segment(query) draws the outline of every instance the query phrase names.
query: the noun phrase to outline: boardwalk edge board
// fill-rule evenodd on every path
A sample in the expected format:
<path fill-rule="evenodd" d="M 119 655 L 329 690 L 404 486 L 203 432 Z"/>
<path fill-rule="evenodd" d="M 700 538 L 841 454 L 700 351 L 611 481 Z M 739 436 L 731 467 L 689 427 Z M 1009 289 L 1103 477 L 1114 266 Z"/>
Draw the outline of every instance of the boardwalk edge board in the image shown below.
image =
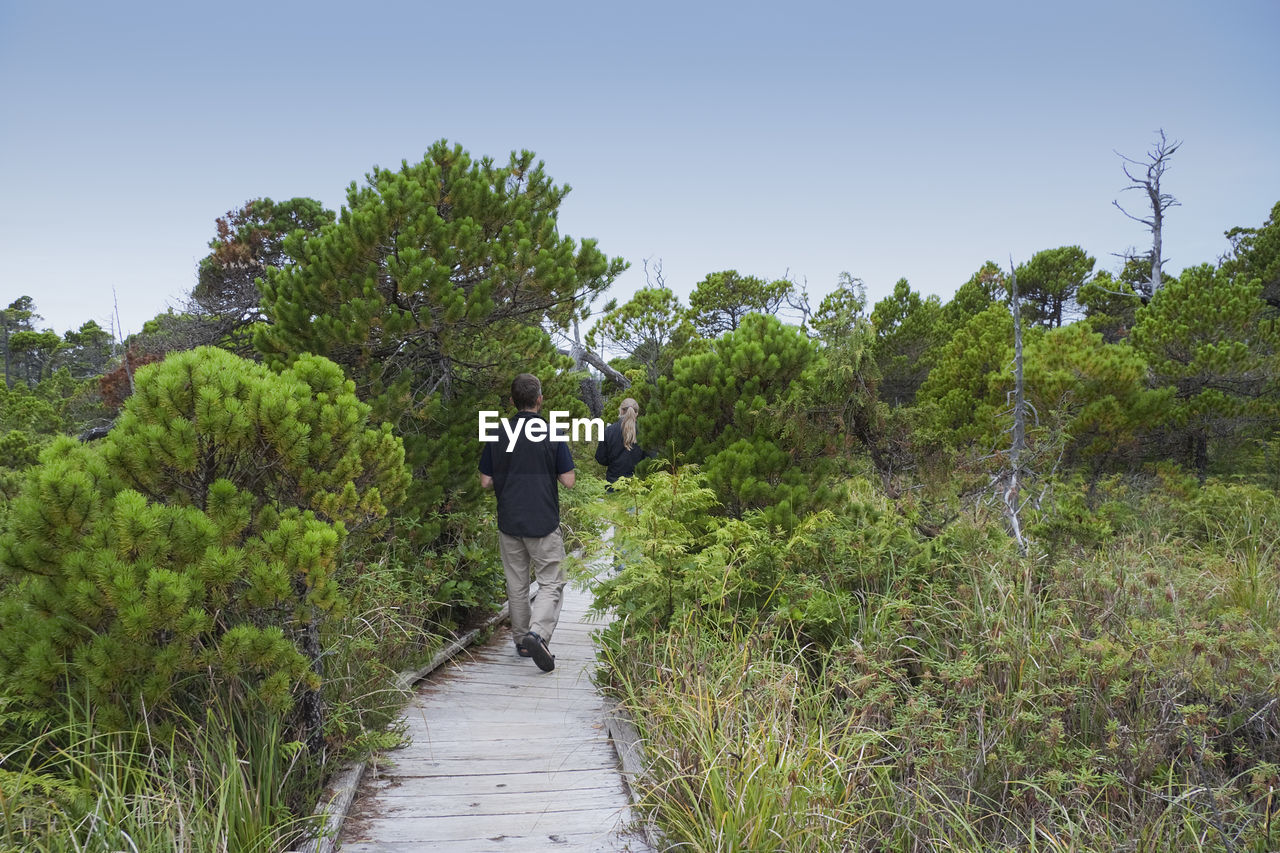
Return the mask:
<path fill-rule="evenodd" d="M 605 725 L 622 767 L 622 775 L 626 790 L 644 840 L 654 850 L 667 850 L 664 837 L 654 821 L 641 809 L 635 786 L 646 774 L 646 761 L 643 742 L 628 710 L 613 697 L 603 696 Z"/>
<path fill-rule="evenodd" d="M 313 815 L 318 821 L 319 835 L 296 848 L 296 853 L 333 853 L 344 821 L 354 800 L 357 789 L 369 764 L 369 760 L 363 760 L 340 771 L 317 805 Z M 401 690 L 407 690 L 430 674 L 507 618 L 510 604 L 504 603 L 500 610 L 476 628 L 449 642 L 423 668 L 399 673 L 396 678 L 396 687 Z"/>

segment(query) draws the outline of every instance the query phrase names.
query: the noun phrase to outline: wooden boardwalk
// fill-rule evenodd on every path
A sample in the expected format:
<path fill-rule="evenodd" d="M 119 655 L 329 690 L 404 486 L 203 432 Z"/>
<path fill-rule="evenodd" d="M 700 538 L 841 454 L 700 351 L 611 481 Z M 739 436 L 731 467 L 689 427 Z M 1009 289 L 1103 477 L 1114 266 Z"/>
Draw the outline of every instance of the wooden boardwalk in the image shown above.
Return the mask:
<path fill-rule="evenodd" d="M 344 853 L 539 851 L 650 851 L 640 836 L 628 834 L 632 817 L 616 754 L 604 725 L 604 703 L 591 682 L 595 654 L 590 635 L 600 624 L 586 621 L 591 596 L 572 582 L 566 586 L 562 613 L 550 647 L 556 658 L 556 670 L 543 674 L 530 659 L 518 657 L 505 624 L 488 644 L 462 653 L 424 682 L 404 714 L 411 743 L 387 754 L 365 774 L 352 811 L 343 825 L 339 849 Z"/>

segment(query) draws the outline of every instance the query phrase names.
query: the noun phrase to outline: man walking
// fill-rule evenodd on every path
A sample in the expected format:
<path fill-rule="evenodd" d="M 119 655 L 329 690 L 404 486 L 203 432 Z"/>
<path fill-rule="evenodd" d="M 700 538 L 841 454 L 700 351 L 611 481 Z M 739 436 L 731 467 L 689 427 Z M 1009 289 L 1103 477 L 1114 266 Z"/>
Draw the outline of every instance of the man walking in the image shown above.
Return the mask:
<path fill-rule="evenodd" d="M 519 655 L 531 658 L 544 673 L 554 669 L 554 658 L 547 649 L 560 614 L 565 578 L 563 563 L 565 552 L 560 530 L 558 485 L 572 489 L 576 475 L 567 442 L 548 439 L 548 430 L 526 428 L 528 419 L 542 420 L 538 414 L 543 402 L 540 381 L 527 372 L 516 377 L 511 386 L 511 399 L 518 411 L 512 423 L 516 437 L 513 445 L 485 442 L 479 464 L 481 487 L 494 490 L 497 501 L 497 520 L 500 555 L 504 566 L 513 636 Z M 529 594 L 530 581 L 536 577 L 540 587 L 531 609 Z"/>

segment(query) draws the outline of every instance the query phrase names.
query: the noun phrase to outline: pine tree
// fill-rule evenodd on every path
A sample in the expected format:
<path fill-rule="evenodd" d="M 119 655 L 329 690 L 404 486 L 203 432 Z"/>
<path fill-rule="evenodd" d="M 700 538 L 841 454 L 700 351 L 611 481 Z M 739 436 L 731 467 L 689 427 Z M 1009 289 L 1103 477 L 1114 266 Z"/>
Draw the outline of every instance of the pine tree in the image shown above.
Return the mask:
<path fill-rule="evenodd" d="M 20 381 L 11 388 L 0 387 L 0 526 L 8 512 L 8 504 L 20 491 L 22 480 L 21 472 L 36 462 L 39 451 L 67 428 L 67 421 L 57 402 L 46 397 L 39 386 L 33 390 Z"/>
<path fill-rule="evenodd" d="M 319 736 L 319 622 L 345 605 L 337 574 L 341 544 L 350 531 L 373 523 L 402 497 L 407 484 L 400 441 L 388 429 L 367 426 L 368 409 L 334 363 L 306 354 L 280 374 L 217 349 L 203 346 L 138 370 L 135 391 L 107 438 L 89 445 L 61 437 L 43 454 L 14 505 L 8 529 L 0 539 L 0 568 L 12 583 L 0 609 L 0 681 L 9 695 L 33 708 L 56 708 L 69 698 L 88 701 L 106 724 L 123 723 L 146 711 L 155 720 L 176 709 L 195 717 L 214 695 L 255 698 L 279 714 L 293 711 L 305 737 Z"/>
<path fill-rule="evenodd" d="M 946 443 L 959 447 L 977 442 L 985 446 L 995 442 L 997 414 L 1005 408 L 1004 396 L 1011 383 L 1010 365 L 1013 357 L 1013 320 L 1007 307 L 997 301 L 965 322 L 937 352 L 933 366 L 917 395 L 917 402 L 924 414 L 924 424 Z M 1028 343 L 1035 337 L 1028 329 Z"/>
<path fill-rule="evenodd" d="M 1137 310 L 1143 303 L 1133 284 L 1123 279 L 1116 279 L 1108 272 L 1102 271 L 1079 287 L 1077 298 L 1085 313 L 1085 321 L 1092 330 L 1102 335 L 1106 342 L 1114 343 L 1126 338 L 1133 326 Z"/>
<path fill-rule="evenodd" d="M 661 377 L 650 413 L 642 418 L 644 435 L 677 463 L 698 463 L 706 473 L 707 481 L 730 514 L 737 516 L 754 509 L 764 510 L 771 523 L 793 527 L 797 516 L 822 499 L 812 477 L 796 463 L 804 453 L 786 438 L 784 414 L 792 410 L 804 386 L 811 383 L 819 358 L 815 344 L 796 328 L 785 326 L 772 315 L 748 314 L 736 329 L 715 341 L 709 351 L 677 359 L 670 378 Z"/>
<path fill-rule="evenodd" d="M 1275 380 L 1278 338 L 1275 321 L 1267 316 L 1261 279 L 1230 275 L 1207 264 L 1185 270 L 1178 279 L 1166 278 L 1163 286 L 1139 312 L 1131 337 L 1134 348 L 1148 361 L 1154 386 L 1172 388 L 1173 399 L 1160 425 L 1179 445 L 1184 460 L 1203 476 L 1208 472 L 1213 440 L 1233 440 L 1272 423 L 1277 411 Z"/>
<path fill-rule="evenodd" d="M 1131 448 L 1139 432 L 1168 404 L 1165 393 L 1146 389 L 1147 364 L 1128 344 L 1109 344 L 1086 324 L 1078 323 L 1054 329 L 1033 339 L 1027 348 L 1025 381 L 1029 399 L 1038 415 L 1038 425 L 1030 433 L 1032 443 L 1046 438 L 1059 440 L 1067 452 L 1068 462 L 1088 460 L 1100 468 L 1105 461 Z M 1046 431 L 1058 433 L 1044 437 Z"/>
<path fill-rule="evenodd" d="M 793 285 L 785 279 L 769 281 L 753 276 L 743 276 L 734 269 L 709 274 L 695 286 L 689 297 L 692 319 L 699 332 L 707 337 L 716 337 L 724 333 L 736 330 L 746 316 L 752 313 L 773 314 L 792 291 Z"/>
<path fill-rule="evenodd" d="M 514 153 L 506 164 L 473 159 L 460 148 L 441 141 L 432 146 L 421 163 L 405 163 L 396 171 L 375 167 L 362 188 L 353 183 L 338 221 L 309 237 L 294 232 L 283 246 L 295 263 L 269 271 L 262 304 L 270 324 L 259 327 L 255 342 L 269 364 L 286 365 L 304 351 L 324 355 L 342 366 L 379 419 L 391 422 L 402 436 L 415 478 L 410 504 L 425 522 L 424 537 L 432 539 L 440 532 L 437 514 L 476 502 L 476 414 L 479 409 L 506 409 L 511 377 L 523 371 L 541 376 L 548 406 L 573 409 L 577 378 L 557 377 L 570 362 L 558 355 L 545 329 L 567 329 L 582 302 L 606 287 L 626 266 L 620 259 L 607 259 L 589 238 L 578 243 L 558 232 L 557 210 L 569 187 L 556 186 L 530 152 Z"/>
<path fill-rule="evenodd" d="M 872 318 L 867 316 L 865 286 L 847 273 L 841 273 L 839 287 L 825 297 L 811 317 L 809 325 L 815 335 L 820 358 L 816 361 L 807 381 L 800 382 L 789 396 L 787 434 L 792 443 L 808 455 L 817 452 L 831 456 L 845 453 L 855 440 L 866 447 L 878 469 L 885 475 L 893 466 L 885 454 L 883 416 L 877 401 L 881 378 L 874 354 L 877 341 Z"/>
<path fill-rule="evenodd" d="M 1028 261 L 1017 268 L 1016 274 L 1027 322 L 1054 329 L 1063 325 L 1077 309 L 1077 293 L 1089 278 L 1096 261 L 1077 246 L 1064 246 L 1038 252 Z"/>
<path fill-rule="evenodd" d="M 1280 310 L 1280 201 L 1272 209 L 1266 222 L 1259 228 L 1235 227 L 1225 233 L 1232 246 L 1231 254 L 1223 263 L 1223 273 L 1231 277 L 1240 276 L 1245 280 L 1257 279 L 1262 285 L 1261 298 L 1274 310 Z"/>
<path fill-rule="evenodd" d="M 1084 323 L 1050 329 L 1025 329 L 1024 386 L 1032 417 L 1026 433 L 1027 449 L 1034 454 L 1044 449 L 1046 441 L 1073 460 L 1091 459 L 1096 465 L 1131 446 L 1142 426 L 1151 422 L 1165 404 L 1165 394 L 1149 392 L 1145 385 L 1146 363 L 1128 344 L 1108 344 Z M 940 352 L 939 360 L 918 395 L 924 424 L 943 440 L 956 448 L 974 444 L 983 451 L 999 447 L 1001 434 L 1007 430 L 1012 385 L 1013 327 L 1008 308 L 997 303 L 968 322 Z"/>
<path fill-rule="evenodd" d="M 622 351 L 625 356 L 643 369 L 646 381 L 651 385 L 657 382 L 659 376 L 668 374 L 675 359 L 690 342 L 695 333 L 686 311 L 672 291 L 665 287 L 646 287 L 637 291 L 629 301 L 620 306 L 610 302 L 587 336 L 587 345 L 592 348 L 605 348 Z"/>
<path fill-rule="evenodd" d="M 42 319 L 35 311 L 32 297 L 23 295 L 0 311 L 0 347 L 4 355 L 4 378 L 6 387 L 11 387 L 18 378 L 24 363 L 23 356 L 12 348 L 12 339 L 15 334 L 35 331 L 35 322 Z"/>
<path fill-rule="evenodd" d="M 64 343 L 58 360 L 59 364 L 66 366 L 74 378 L 83 379 L 101 376 L 105 372 L 112 353 L 114 342 L 110 333 L 103 329 L 94 321 L 90 320 L 82 324 L 78 330 L 64 333 Z"/>
<path fill-rule="evenodd" d="M 986 310 L 995 302 L 1003 300 L 1006 286 L 1004 272 L 994 261 L 988 261 L 963 284 L 959 287 L 954 295 L 942 308 L 937 331 L 939 346 L 945 346 L 955 333 L 971 319 Z"/>
<path fill-rule="evenodd" d="M 892 405 L 909 405 L 927 376 L 930 365 L 928 354 L 940 344 L 938 332 L 942 306 L 936 296 L 923 297 L 911 289 L 907 279 L 900 279 L 895 285 L 893 294 L 876 303 L 871 315 L 871 322 L 875 330 L 874 356 L 881 375 L 880 398 Z"/>
<path fill-rule="evenodd" d="M 199 263 L 196 286 L 192 291 L 188 313 L 199 319 L 202 333 L 206 340 L 242 355 L 252 354 L 252 329 L 261 320 L 260 293 L 257 282 L 266 277 L 268 270 L 288 265 L 293 260 L 284 250 L 284 238 L 294 232 L 314 233 L 335 220 L 335 214 L 311 198 L 295 198 L 282 202 L 263 198 L 252 200 L 216 220 L 216 237 L 209 242 L 211 252 Z"/>

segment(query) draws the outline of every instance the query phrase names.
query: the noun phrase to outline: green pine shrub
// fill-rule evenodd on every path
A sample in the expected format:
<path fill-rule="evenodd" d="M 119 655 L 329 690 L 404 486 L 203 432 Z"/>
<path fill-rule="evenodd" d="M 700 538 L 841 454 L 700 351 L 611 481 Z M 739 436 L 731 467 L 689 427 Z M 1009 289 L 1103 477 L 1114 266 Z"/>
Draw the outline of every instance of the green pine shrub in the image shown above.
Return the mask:
<path fill-rule="evenodd" d="M 118 727 L 147 713 L 153 720 L 181 712 L 197 716 L 213 697 L 249 698 L 278 714 L 289 712 L 320 687 L 319 623 L 344 609 L 345 595 L 337 580 L 342 543 L 351 530 L 373 526 L 402 496 L 408 482 L 399 438 L 367 424 L 368 412 L 336 364 L 307 355 L 279 374 L 215 348 L 198 348 L 137 371 L 135 391 L 108 437 L 90 446 L 59 438 L 41 457 L 16 501 L 8 528 L 0 540 L 0 567 L 13 585 L 0 607 L 0 677 L 8 695 L 31 707 L 57 710 L 71 695 L 95 708 L 103 724 Z M 315 736 L 319 720 L 303 723 Z"/>
<path fill-rule="evenodd" d="M 58 435 L 79 431 L 105 413 L 95 392 L 96 381 L 76 381 L 64 367 L 34 385 L 18 382 L 8 389 L 0 382 L 0 527 L 4 524 L 12 502 L 20 491 L 25 470 L 36 462 L 40 451 L 51 443 Z"/>
<path fill-rule="evenodd" d="M 610 608 L 642 625 L 668 625 L 692 611 L 718 624 L 770 621 L 827 649 L 852 633 L 864 615 L 862 603 L 910 577 L 923 580 L 931 549 L 865 480 L 851 480 L 831 497 L 831 509 L 810 513 L 781 535 L 768 513 L 756 511 L 739 518 L 719 516 L 707 473 L 689 464 L 616 483 L 625 512 L 614 512 L 614 546 L 623 569 L 597 587 L 597 607 Z"/>
<path fill-rule="evenodd" d="M 772 524 L 791 528 L 801 515 L 820 506 L 825 493 L 811 466 L 796 464 L 805 458 L 805 450 L 787 437 L 788 417 L 795 411 L 821 360 L 816 346 L 802 332 L 770 315 L 748 314 L 736 329 L 715 341 L 709 351 L 682 357 L 674 363 L 672 377 L 660 377 L 650 408 L 641 415 L 642 440 L 679 464 L 691 463 L 700 466 L 725 513 L 739 518 L 751 510 L 762 510 Z"/>

